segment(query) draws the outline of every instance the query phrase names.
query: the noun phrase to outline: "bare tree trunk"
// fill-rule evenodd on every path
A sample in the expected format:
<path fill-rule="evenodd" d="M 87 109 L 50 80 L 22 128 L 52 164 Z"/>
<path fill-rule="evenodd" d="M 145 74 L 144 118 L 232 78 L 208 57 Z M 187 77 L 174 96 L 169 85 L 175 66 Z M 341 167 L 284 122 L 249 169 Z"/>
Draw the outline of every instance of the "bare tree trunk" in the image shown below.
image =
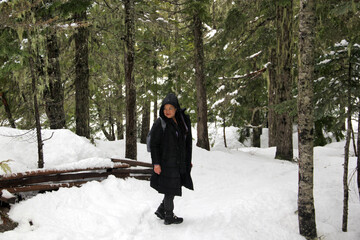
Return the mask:
<path fill-rule="evenodd" d="M 193 28 L 194 35 L 195 57 L 195 74 L 196 88 L 197 110 L 197 135 L 198 139 L 196 145 L 207 150 L 210 150 L 208 135 L 207 118 L 207 100 L 205 83 L 204 64 L 203 40 L 202 35 L 202 22 L 200 18 L 200 14 L 197 10 L 193 17 L 194 24 Z"/>
<path fill-rule="evenodd" d="M 349 154 L 349 150 L 351 138 L 351 129 L 350 131 L 351 123 L 351 117 L 350 108 L 348 111 L 348 117 L 349 117 L 350 114 L 350 117 L 347 122 L 348 126 L 346 137 L 345 149 L 344 164 L 343 184 L 344 197 L 343 202 L 343 213 L 342 226 L 342 230 L 343 232 L 347 232 L 348 217 L 348 203 L 349 195 L 348 176 Z"/>
<path fill-rule="evenodd" d="M 359 196 L 360 198 L 360 105 L 359 103 L 358 112 L 359 110 L 358 117 L 358 127 L 357 144 L 358 153 L 357 158 L 357 180 Z"/>
<path fill-rule="evenodd" d="M 275 100 L 276 92 L 275 94 L 276 86 L 276 68 L 275 70 L 276 62 L 276 51 L 275 49 L 271 49 L 270 54 L 270 61 L 271 63 L 268 69 L 269 79 L 268 101 L 268 143 L 269 147 L 273 147 L 276 146 L 276 123 L 274 107 L 276 103 L 275 104 Z"/>
<path fill-rule="evenodd" d="M 352 122 L 351 124 L 352 114 L 351 92 L 351 63 L 349 59 L 348 80 L 348 84 L 347 88 L 348 92 L 347 101 L 347 123 L 346 140 L 344 152 L 344 160 L 343 189 L 344 193 L 343 206 L 342 231 L 347 233 L 348 217 L 348 204 L 349 196 L 348 175 L 349 155 L 351 138 Z M 348 58 L 351 59 L 351 56 Z"/>
<path fill-rule="evenodd" d="M 157 102 L 158 98 L 157 93 L 157 87 L 158 87 L 157 83 L 158 73 L 157 69 L 158 65 L 157 61 L 154 61 L 153 64 L 154 74 L 153 84 L 154 88 L 153 86 L 154 93 L 153 91 L 154 96 L 154 100 L 153 105 L 154 103 L 153 114 L 153 123 L 154 121 L 154 124 L 158 117 L 158 109 Z M 157 54 L 155 50 L 154 55 L 155 53 L 155 59 L 157 59 Z"/>
<path fill-rule="evenodd" d="M 276 104 L 280 104 L 291 100 L 292 80 L 292 76 L 291 72 L 292 66 L 292 57 L 293 53 L 292 48 L 292 36 L 293 28 L 292 30 L 293 12 L 293 0 L 287 0 L 285 1 L 276 1 L 276 14 L 277 36 L 277 60 L 276 83 Z M 292 128 L 292 119 L 289 115 L 288 111 L 283 111 L 283 113 L 276 113 L 276 132 L 277 130 L 276 139 L 276 152 L 275 159 L 293 160 Z"/>
<path fill-rule="evenodd" d="M 41 133 L 41 127 L 39 110 L 37 98 L 37 90 L 36 85 L 38 74 L 35 70 L 39 68 L 37 67 L 36 67 L 33 59 L 34 55 L 32 50 L 30 50 L 29 64 L 32 82 L 33 103 L 34 109 L 35 120 L 37 137 L 38 149 L 38 168 L 43 168 L 44 166 L 43 145 L 43 143 Z M 29 44 L 31 47 L 31 42 Z"/>
<path fill-rule="evenodd" d="M 356 141 L 355 134 L 353 128 L 351 130 L 352 140 L 354 152 L 355 156 L 358 156 L 357 146 L 356 145 Z"/>
<path fill-rule="evenodd" d="M 123 115 L 124 108 L 123 107 L 124 103 L 123 90 L 123 86 L 122 81 L 123 83 L 122 76 L 119 62 L 118 60 L 116 66 L 115 64 L 116 78 L 116 87 L 117 85 L 116 94 L 116 118 L 115 123 L 116 121 L 117 135 L 117 140 L 124 139 L 124 134 Z"/>
<path fill-rule="evenodd" d="M 136 119 L 136 89 L 134 75 L 133 77 L 134 59 L 135 52 L 134 49 L 134 45 L 135 17 L 134 19 L 135 11 L 135 7 L 134 0 L 124 0 L 125 8 L 125 27 L 126 31 L 125 42 L 125 57 L 124 61 L 125 69 L 126 96 L 126 144 L 125 157 L 130 159 L 137 160 L 137 142 Z"/>
<path fill-rule="evenodd" d="M 46 41 L 47 45 L 48 61 L 48 77 L 49 81 L 46 85 L 44 92 L 44 94 L 46 105 L 46 113 L 48 117 L 50 124 L 50 129 L 57 129 L 66 128 L 65 124 L 64 99 L 64 91 L 63 86 L 61 80 L 61 75 L 59 59 L 59 48 L 57 39 L 56 32 L 52 32 L 47 35 L 47 39 Z"/>
<path fill-rule="evenodd" d="M 14 128 L 16 128 L 15 122 L 12 116 L 11 110 L 4 92 L 0 92 L 0 99 L 1 99 L 4 106 L 7 117 L 11 127 Z"/>
<path fill-rule="evenodd" d="M 224 144 L 225 148 L 227 148 L 226 133 L 226 120 L 224 116 L 223 118 L 223 134 Z"/>
<path fill-rule="evenodd" d="M 298 122 L 299 154 L 299 174 L 298 197 L 298 208 L 299 228 L 300 234 L 309 239 L 316 239 L 317 237 L 313 191 L 313 155 L 314 129 L 314 108 L 313 97 L 314 93 L 313 86 L 315 58 L 314 59 L 316 18 L 315 11 L 315 0 L 300 0 L 299 28 L 299 65 L 298 96 L 297 102 L 298 110 Z"/>
<path fill-rule="evenodd" d="M 75 34 L 75 46 L 76 50 L 75 57 L 75 87 L 76 93 L 75 97 L 76 103 L 76 134 L 90 139 L 90 128 L 89 124 L 90 120 L 89 107 L 90 104 L 89 81 L 88 50 L 88 39 L 89 33 L 88 28 L 84 25 L 87 19 L 86 15 L 86 11 L 75 14 L 75 20 L 78 24 L 77 31 Z"/>
<path fill-rule="evenodd" d="M 261 146 L 261 140 L 260 142 L 262 128 L 260 127 L 261 123 L 260 118 L 260 111 L 257 107 L 254 111 L 252 119 L 251 125 L 255 127 L 252 128 L 253 132 L 252 137 L 252 146 L 260 148 Z"/>
<path fill-rule="evenodd" d="M 142 115 L 142 125 L 141 138 L 140 142 L 145 144 L 146 143 L 146 139 L 149 132 L 150 126 L 150 103 L 147 98 L 144 101 Z"/>
<path fill-rule="evenodd" d="M 154 104 L 154 113 L 153 111 L 154 118 L 154 123 L 158 117 L 158 108 L 157 104 L 158 100 L 157 99 L 157 95 L 155 95 Z"/>

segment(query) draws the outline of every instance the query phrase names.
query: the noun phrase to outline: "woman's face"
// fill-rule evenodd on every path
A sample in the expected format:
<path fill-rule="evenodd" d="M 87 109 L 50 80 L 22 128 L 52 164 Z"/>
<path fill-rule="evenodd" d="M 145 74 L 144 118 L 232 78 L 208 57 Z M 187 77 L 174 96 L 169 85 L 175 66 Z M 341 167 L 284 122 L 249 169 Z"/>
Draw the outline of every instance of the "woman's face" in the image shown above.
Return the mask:
<path fill-rule="evenodd" d="M 173 105 L 169 104 L 166 104 L 164 107 L 164 114 L 167 118 L 171 119 L 175 117 L 176 109 Z"/>

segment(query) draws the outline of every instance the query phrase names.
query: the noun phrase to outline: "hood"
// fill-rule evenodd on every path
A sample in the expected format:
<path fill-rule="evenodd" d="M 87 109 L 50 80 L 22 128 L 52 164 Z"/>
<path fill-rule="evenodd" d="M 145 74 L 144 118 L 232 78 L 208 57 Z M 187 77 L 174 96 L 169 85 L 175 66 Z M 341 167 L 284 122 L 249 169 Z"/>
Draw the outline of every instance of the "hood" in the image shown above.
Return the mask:
<path fill-rule="evenodd" d="M 173 93 L 169 93 L 164 99 L 160 108 L 159 115 L 160 116 L 165 119 L 166 118 L 163 111 L 166 104 L 170 104 L 174 106 L 177 110 L 176 114 L 177 113 L 181 110 L 180 107 L 178 100 L 178 98 Z"/>

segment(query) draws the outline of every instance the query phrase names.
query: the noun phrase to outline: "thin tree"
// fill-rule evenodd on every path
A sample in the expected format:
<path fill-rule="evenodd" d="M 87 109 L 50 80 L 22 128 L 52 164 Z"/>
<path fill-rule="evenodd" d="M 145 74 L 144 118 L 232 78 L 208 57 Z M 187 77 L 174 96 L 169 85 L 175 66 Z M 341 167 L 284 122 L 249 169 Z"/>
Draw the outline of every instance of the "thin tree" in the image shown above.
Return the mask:
<path fill-rule="evenodd" d="M 136 90 L 135 79 L 133 75 L 134 63 L 135 52 L 134 48 L 135 40 L 134 42 L 135 28 L 135 17 L 134 19 L 135 11 L 135 7 L 134 0 L 124 0 L 125 10 L 125 28 L 126 32 L 125 39 L 125 50 L 124 63 L 125 73 L 126 95 L 126 142 L 125 157 L 136 160 L 137 158 L 137 143 L 136 114 Z"/>
<path fill-rule="evenodd" d="M 36 130 L 37 139 L 38 147 L 38 168 L 43 168 L 44 166 L 43 144 L 41 132 L 41 128 L 40 117 L 38 101 L 37 96 L 37 80 L 39 76 L 39 71 L 40 67 L 36 63 L 34 59 L 34 58 L 38 57 L 34 50 L 33 50 L 31 46 L 32 46 L 31 40 L 29 40 L 29 51 L 30 55 L 28 61 L 29 59 L 29 64 L 30 72 L 32 83 L 32 87 L 33 101 L 34 111 Z"/>
<path fill-rule="evenodd" d="M 0 92 L 0 98 L 4 106 L 7 117 L 11 127 L 14 128 L 16 128 L 16 125 L 14 119 L 13 119 L 10 107 L 4 92 Z"/>
<path fill-rule="evenodd" d="M 293 0 L 287 0 L 283 1 L 276 1 L 276 16 L 277 38 L 277 50 L 276 87 L 276 92 L 275 101 L 277 105 L 283 104 L 286 105 L 292 98 L 291 94 L 292 86 L 292 75 L 291 71 L 292 67 L 292 59 L 293 51 L 292 42 L 293 38 L 292 36 L 293 28 L 292 30 L 293 14 Z M 282 109 L 280 113 L 279 110 L 276 115 L 276 159 L 292 160 L 293 156 L 292 131 L 292 119 L 289 113 L 286 109 Z"/>
<path fill-rule="evenodd" d="M 148 97 L 142 101 L 145 101 L 143 102 L 142 119 L 141 140 L 140 138 L 140 142 L 142 143 L 146 143 L 146 139 L 148 132 L 149 134 L 150 124 L 150 101 L 147 99 L 149 99 Z"/>
<path fill-rule="evenodd" d="M 347 89 L 347 123 L 346 140 L 344 150 L 344 160 L 343 187 L 344 194 L 343 203 L 343 211 L 342 226 L 342 230 L 343 232 L 347 232 L 348 219 L 348 206 L 349 194 L 348 175 L 349 159 L 351 138 L 352 124 L 351 119 L 352 121 L 352 96 L 351 91 L 352 87 L 351 80 L 352 76 L 351 71 L 352 73 L 351 60 L 351 55 L 349 58 L 348 74 Z M 351 48 L 349 51 L 350 55 L 351 53 Z"/>
<path fill-rule="evenodd" d="M 271 63 L 268 68 L 268 121 L 268 133 L 269 131 L 268 146 L 272 147 L 276 146 L 276 121 L 274 108 L 275 104 L 275 99 L 276 93 L 275 95 L 276 83 L 276 68 L 275 70 L 276 62 L 276 52 L 274 48 L 271 48 L 270 53 L 270 63 Z"/>
<path fill-rule="evenodd" d="M 316 25 L 315 8 L 315 0 L 300 0 L 299 28 L 299 67 L 298 90 L 298 97 L 297 101 L 298 111 L 299 165 L 298 205 L 298 213 L 300 234 L 306 237 L 306 239 L 313 239 L 317 238 L 313 192 L 313 165 L 314 117 L 314 107 L 313 98 L 314 92 L 313 88 L 314 70 L 315 61 L 314 57 L 315 41 L 315 34 L 314 30 Z"/>
<path fill-rule="evenodd" d="M 203 30 L 202 22 L 200 14 L 200 7 L 196 7 L 194 12 L 193 19 L 193 30 L 194 38 L 195 54 L 194 58 L 196 90 L 197 110 L 197 134 L 198 140 L 196 145 L 207 150 L 210 150 L 209 138 L 208 138 L 207 115 L 207 100 L 205 83 L 204 64 L 204 58 L 203 35 Z"/>
<path fill-rule="evenodd" d="M 357 144 L 358 153 L 357 156 L 357 180 L 358 188 L 359 198 L 360 196 L 360 104 L 359 102 L 358 111 L 358 127 Z"/>
<path fill-rule="evenodd" d="M 75 55 L 75 88 L 76 92 L 75 96 L 76 102 L 76 109 L 75 113 L 76 117 L 76 134 L 90 139 L 90 128 L 89 123 L 90 119 L 89 108 L 90 103 L 89 90 L 89 71 L 88 56 L 89 58 L 88 43 L 89 31 L 86 25 L 87 18 L 86 13 L 86 8 L 80 12 L 75 13 L 75 20 L 78 24 L 75 35 L 75 46 L 76 50 Z M 85 0 L 81 0 L 82 3 L 87 3 L 90 1 Z"/>

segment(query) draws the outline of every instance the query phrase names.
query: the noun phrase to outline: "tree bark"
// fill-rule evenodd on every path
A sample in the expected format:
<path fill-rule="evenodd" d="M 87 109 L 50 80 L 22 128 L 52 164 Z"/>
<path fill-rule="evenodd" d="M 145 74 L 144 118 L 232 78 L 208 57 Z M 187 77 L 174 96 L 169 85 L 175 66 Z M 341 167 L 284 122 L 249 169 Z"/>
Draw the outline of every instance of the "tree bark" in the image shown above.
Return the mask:
<path fill-rule="evenodd" d="M 194 37 L 195 55 L 194 60 L 195 58 L 195 74 L 196 88 L 197 110 L 197 135 L 198 139 L 196 145 L 207 150 L 210 150 L 208 135 L 207 118 L 207 100 L 205 83 L 204 64 L 204 59 L 202 31 L 202 22 L 199 15 L 199 11 L 196 11 L 193 17 L 194 24 L 193 29 Z"/>
<path fill-rule="evenodd" d="M 137 142 L 136 119 L 136 91 L 135 80 L 133 75 L 134 61 L 134 57 L 135 53 L 134 49 L 135 17 L 134 19 L 135 11 L 135 7 L 134 0 L 125 0 L 125 27 L 126 31 L 125 42 L 125 59 L 124 59 L 126 91 L 126 144 L 125 157 L 130 159 L 137 160 Z"/>
<path fill-rule="evenodd" d="M 343 205 L 343 211 L 342 226 L 342 230 L 343 232 L 347 232 L 348 219 L 348 204 L 349 196 L 348 175 L 349 156 L 350 148 L 351 137 L 352 123 L 351 124 L 352 116 L 352 112 L 351 91 L 351 82 L 352 76 L 351 72 L 352 70 L 351 61 L 350 63 L 351 56 L 349 56 L 348 78 L 347 84 L 348 83 L 347 89 L 348 93 L 347 98 L 347 124 L 346 139 L 344 151 L 344 160 L 343 187 L 344 194 Z"/>
<path fill-rule="evenodd" d="M 261 146 L 261 140 L 260 142 L 262 129 L 261 127 L 257 127 L 261 125 L 260 116 L 260 111 L 257 107 L 254 111 L 252 120 L 251 125 L 256 127 L 254 127 L 252 128 L 253 132 L 252 137 L 252 146 L 255 147 L 260 148 Z"/>
<path fill-rule="evenodd" d="M 271 64 L 268 68 L 269 79 L 268 98 L 268 147 L 272 147 L 276 146 L 276 123 L 274 107 L 276 103 L 275 104 L 275 100 L 276 92 L 275 94 L 276 84 L 276 68 L 275 70 L 276 63 L 276 50 L 271 48 L 270 53 L 270 60 Z"/>
<path fill-rule="evenodd" d="M 157 106 L 158 102 L 158 100 L 157 91 L 154 95 L 154 104 L 153 102 L 154 106 L 154 110 L 153 115 L 154 119 L 153 121 L 155 124 L 156 119 L 157 121 L 158 115 L 158 104 Z"/>
<path fill-rule="evenodd" d="M 223 118 L 223 134 L 224 144 L 225 148 L 227 148 L 226 133 L 226 120 L 224 116 Z"/>
<path fill-rule="evenodd" d="M 276 105 L 281 104 L 291 100 L 292 80 L 292 76 L 291 72 L 292 66 L 292 36 L 293 28 L 292 30 L 293 6 L 293 0 L 288 0 L 284 1 L 276 1 L 276 14 L 277 36 L 277 59 L 276 82 Z M 292 119 L 289 115 L 288 111 L 285 110 L 281 113 L 276 113 L 276 132 L 277 130 L 276 139 L 276 159 L 293 160 L 292 127 Z"/>
<path fill-rule="evenodd" d="M 123 114 L 124 109 L 123 107 L 124 103 L 122 78 L 121 74 L 120 65 L 118 64 L 117 63 L 115 67 L 117 75 L 117 79 L 116 84 L 117 82 L 116 99 L 116 119 L 117 135 L 117 140 L 124 139 L 124 135 Z"/>
<path fill-rule="evenodd" d="M 40 69 L 39 68 L 35 66 L 35 63 L 32 55 L 35 55 L 31 49 L 30 51 L 29 64 L 32 82 L 32 88 L 33 100 L 34 112 L 36 128 L 37 141 L 38 145 L 38 168 L 43 168 L 44 166 L 43 145 L 43 143 L 41 133 L 41 127 L 39 110 L 37 98 L 37 86 L 36 88 L 37 83 L 37 79 L 39 74 L 36 71 L 36 69 Z M 30 47 L 31 45 L 31 41 L 30 43 Z"/>
<path fill-rule="evenodd" d="M 313 191 L 313 165 L 314 117 L 314 107 L 313 98 L 314 94 L 313 85 L 315 60 L 314 56 L 315 42 L 315 28 L 316 24 L 315 11 L 315 0 L 300 0 L 299 28 L 299 65 L 298 96 L 297 102 L 298 110 L 299 163 L 298 208 L 299 230 L 301 235 L 308 239 L 316 239 L 317 237 Z"/>
<path fill-rule="evenodd" d="M 360 196 L 360 105 L 359 103 L 358 112 L 359 110 L 358 117 L 358 127 L 357 144 L 358 153 L 357 158 L 357 180 L 358 188 L 359 198 Z"/>
<path fill-rule="evenodd" d="M 1 99 L 4 106 L 7 117 L 11 127 L 14 128 L 16 128 L 15 122 L 12 116 L 11 110 L 6 97 L 4 92 L 0 92 L 0 99 Z"/>
<path fill-rule="evenodd" d="M 149 132 L 150 126 L 150 103 L 147 98 L 144 101 L 142 115 L 142 125 L 141 138 L 140 142 L 144 144 L 146 144 L 146 139 Z"/>
<path fill-rule="evenodd" d="M 47 39 L 46 41 L 47 45 L 48 61 L 48 70 L 47 68 L 48 76 L 48 82 L 45 87 L 44 94 L 46 105 L 46 113 L 48 117 L 50 124 L 50 129 L 61 129 L 66 127 L 65 123 L 66 123 L 65 117 L 64 106 L 64 89 L 61 80 L 61 73 L 59 59 L 59 48 L 57 39 L 56 32 L 52 32 L 47 35 Z"/>
<path fill-rule="evenodd" d="M 343 187 L 344 194 L 343 205 L 343 211 L 342 226 L 342 230 L 343 232 L 347 232 L 348 218 L 348 204 L 349 196 L 348 175 L 349 155 L 349 154 L 351 138 L 351 126 L 352 128 L 351 119 L 351 107 L 349 104 L 348 115 L 347 113 L 348 117 L 347 123 L 348 127 L 346 136 L 345 151 L 344 160 Z"/>
<path fill-rule="evenodd" d="M 75 20 L 79 26 L 77 27 L 77 31 L 75 34 L 75 46 L 76 50 L 75 55 L 75 91 L 76 109 L 75 113 L 76 117 L 76 134 L 90 139 L 90 128 L 89 124 L 90 120 L 89 107 L 90 103 L 89 82 L 88 47 L 88 41 L 89 31 L 85 24 L 87 19 L 86 15 L 86 11 L 75 14 Z"/>

